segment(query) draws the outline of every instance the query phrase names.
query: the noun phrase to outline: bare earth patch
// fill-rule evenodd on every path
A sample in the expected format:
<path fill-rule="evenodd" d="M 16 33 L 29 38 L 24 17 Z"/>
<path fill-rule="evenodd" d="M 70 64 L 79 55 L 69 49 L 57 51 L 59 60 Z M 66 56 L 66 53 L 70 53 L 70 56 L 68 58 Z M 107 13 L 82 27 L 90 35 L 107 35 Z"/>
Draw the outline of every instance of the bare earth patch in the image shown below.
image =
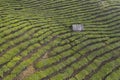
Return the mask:
<path fill-rule="evenodd" d="M 44 59 L 48 58 L 48 53 L 45 53 L 42 58 Z"/>
<path fill-rule="evenodd" d="M 20 74 L 15 80 L 25 80 L 23 79 L 34 73 L 35 71 L 35 67 L 34 69 L 33 65 L 29 65 L 31 66 L 28 66 L 26 70 L 25 70 L 21 73 Z"/>

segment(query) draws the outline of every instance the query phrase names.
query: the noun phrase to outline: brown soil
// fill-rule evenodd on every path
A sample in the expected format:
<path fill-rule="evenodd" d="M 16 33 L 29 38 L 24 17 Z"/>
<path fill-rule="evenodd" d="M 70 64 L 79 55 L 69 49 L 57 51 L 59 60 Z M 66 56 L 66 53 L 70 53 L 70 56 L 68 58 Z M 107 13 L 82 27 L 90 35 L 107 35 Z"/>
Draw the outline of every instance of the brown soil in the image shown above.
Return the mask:
<path fill-rule="evenodd" d="M 20 72 L 20 75 L 14 80 L 23 80 L 27 77 L 34 73 L 35 71 L 35 67 L 34 69 L 33 65 L 28 66 L 21 74 Z"/>
<path fill-rule="evenodd" d="M 42 58 L 44 59 L 48 58 L 48 53 L 45 53 Z"/>

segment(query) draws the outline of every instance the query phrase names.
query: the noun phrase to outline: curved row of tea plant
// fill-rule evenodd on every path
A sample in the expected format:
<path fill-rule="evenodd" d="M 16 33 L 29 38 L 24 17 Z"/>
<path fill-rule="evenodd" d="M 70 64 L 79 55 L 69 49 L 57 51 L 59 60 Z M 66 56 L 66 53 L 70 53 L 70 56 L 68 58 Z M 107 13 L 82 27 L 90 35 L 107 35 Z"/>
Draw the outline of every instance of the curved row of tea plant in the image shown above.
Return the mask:
<path fill-rule="evenodd" d="M 0 80 L 119 80 L 120 78 L 120 52 L 119 54 L 120 48 L 120 11 L 119 7 L 120 3 L 119 1 L 108 0 L 104 1 L 98 0 L 0 0 Z M 84 25 L 84 31 L 80 32 L 76 32 L 72 31 L 71 26 L 73 24 L 77 24 L 79 23 Z"/>

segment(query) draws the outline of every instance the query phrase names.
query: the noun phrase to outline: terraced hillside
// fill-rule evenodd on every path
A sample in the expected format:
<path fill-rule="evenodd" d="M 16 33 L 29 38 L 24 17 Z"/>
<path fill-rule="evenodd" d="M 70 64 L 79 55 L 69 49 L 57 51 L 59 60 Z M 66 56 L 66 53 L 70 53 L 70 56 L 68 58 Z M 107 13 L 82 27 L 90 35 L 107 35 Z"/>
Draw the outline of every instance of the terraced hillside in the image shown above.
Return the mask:
<path fill-rule="evenodd" d="M 120 0 L 0 0 L 0 80 L 120 80 Z M 80 32 L 76 32 L 72 31 L 71 26 L 73 24 L 84 24 L 84 31 Z"/>

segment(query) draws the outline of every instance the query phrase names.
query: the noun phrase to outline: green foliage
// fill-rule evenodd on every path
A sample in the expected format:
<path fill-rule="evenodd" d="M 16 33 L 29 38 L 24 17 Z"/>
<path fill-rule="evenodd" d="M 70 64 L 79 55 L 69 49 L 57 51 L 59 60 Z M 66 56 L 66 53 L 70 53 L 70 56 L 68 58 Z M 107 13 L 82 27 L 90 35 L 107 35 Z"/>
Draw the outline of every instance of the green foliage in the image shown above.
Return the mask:
<path fill-rule="evenodd" d="M 113 72 L 105 80 L 117 80 L 120 78 L 119 76 L 120 70 L 112 71 L 117 66 L 120 65 L 119 55 L 120 45 L 120 26 L 119 28 L 120 19 L 119 14 L 120 16 L 119 8 L 120 0 L 108 0 L 104 1 L 98 0 L 18 0 L 0 0 L 0 77 L 4 80 L 13 80 L 18 77 L 21 73 L 32 65 L 36 69 L 34 73 L 29 74 L 22 80 L 40 80 L 45 77 L 48 78 L 49 76 L 51 80 L 62 80 L 71 77 L 67 80 L 81 80 L 88 76 L 90 80 L 99 80 L 101 79 L 110 72 Z M 76 32 L 72 31 L 72 24 L 83 24 L 85 29 L 81 32 Z M 104 61 L 112 57 L 118 55 L 118 58 L 114 59 L 107 63 L 103 63 L 105 64 L 100 66 L 103 68 L 97 69 L 99 65 Z M 95 72 L 96 69 L 98 70 Z"/>

